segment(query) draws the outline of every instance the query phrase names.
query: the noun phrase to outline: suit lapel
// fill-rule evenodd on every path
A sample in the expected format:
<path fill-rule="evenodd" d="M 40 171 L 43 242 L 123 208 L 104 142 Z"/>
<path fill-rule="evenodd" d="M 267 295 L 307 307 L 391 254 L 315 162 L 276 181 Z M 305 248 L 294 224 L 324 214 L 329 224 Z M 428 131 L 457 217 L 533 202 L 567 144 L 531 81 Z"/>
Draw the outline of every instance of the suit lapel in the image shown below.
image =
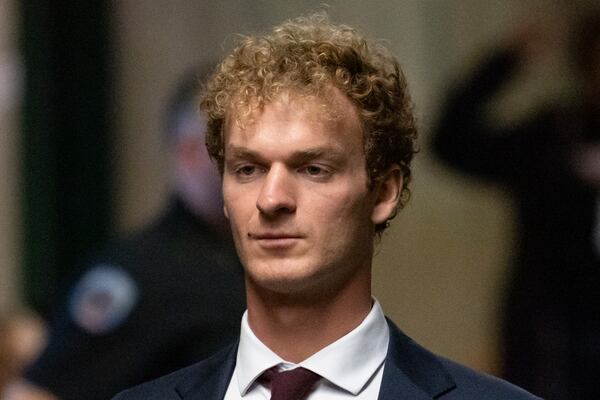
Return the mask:
<path fill-rule="evenodd" d="M 421 400 L 431 400 L 430 396 L 409 379 L 407 375 L 394 364 L 386 361 L 383 377 L 378 400 L 396 400 L 400 399 Z"/>
<path fill-rule="evenodd" d="M 179 395 L 182 400 L 218 400 L 223 399 L 234 370 L 237 351 L 237 343 L 232 345 L 208 359 L 198 364 L 197 368 L 193 369 L 187 375 L 187 379 L 183 379 L 176 385 L 175 390 Z"/>
<path fill-rule="evenodd" d="M 417 400 L 436 399 L 453 389 L 456 385 L 452 378 L 440 362 L 437 357 L 417 344 L 401 332 L 389 319 L 388 321 L 390 332 L 390 342 L 386 359 L 380 392 L 378 400 L 390 400 L 405 399 Z"/>

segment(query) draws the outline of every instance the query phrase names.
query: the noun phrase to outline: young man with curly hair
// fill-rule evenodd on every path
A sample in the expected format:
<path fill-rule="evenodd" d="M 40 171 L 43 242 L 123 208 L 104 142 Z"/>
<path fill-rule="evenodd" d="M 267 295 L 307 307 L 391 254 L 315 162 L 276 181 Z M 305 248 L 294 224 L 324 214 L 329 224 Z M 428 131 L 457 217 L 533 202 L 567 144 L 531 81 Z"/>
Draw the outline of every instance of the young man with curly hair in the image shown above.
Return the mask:
<path fill-rule="evenodd" d="M 265 36 L 246 37 L 222 63 L 205 90 L 202 107 L 208 117 L 207 145 L 223 176 L 224 210 L 230 221 L 237 250 L 245 269 L 248 310 L 243 316 L 239 343 L 189 368 L 121 394 L 117 399 L 235 399 L 310 400 L 361 399 L 534 399 L 528 393 L 494 378 L 483 376 L 428 352 L 405 336 L 384 314 L 379 303 L 371 296 L 371 267 L 375 240 L 408 197 L 411 160 L 415 151 L 416 130 L 405 80 L 396 60 L 384 47 L 366 40 L 355 29 L 330 23 L 323 15 L 287 21 Z"/>

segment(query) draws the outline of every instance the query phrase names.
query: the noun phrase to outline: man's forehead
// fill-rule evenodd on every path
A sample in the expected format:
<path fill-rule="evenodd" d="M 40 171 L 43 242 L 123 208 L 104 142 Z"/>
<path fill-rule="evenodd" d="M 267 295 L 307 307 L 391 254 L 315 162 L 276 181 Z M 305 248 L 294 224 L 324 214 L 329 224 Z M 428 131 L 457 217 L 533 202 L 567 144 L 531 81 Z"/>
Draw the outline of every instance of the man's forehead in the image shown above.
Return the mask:
<path fill-rule="evenodd" d="M 278 154 L 295 159 L 312 159 L 329 155 L 334 158 L 341 154 L 351 155 L 363 152 L 363 135 L 358 113 L 352 103 L 340 95 L 335 99 L 316 97 L 285 96 L 266 104 L 260 109 L 255 110 L 251 116 L 234 119 L 224 130 L 224 154 L 229 158 L 257 158 L 260 153 L 267 152 L 272 155 Z"/>
<path fill-rule="evenodd" d="M 306 122 L 317 125 L 333 127 L 341 123 L 353 120 L 360 124 L 357 110 L 350 100 L 336 88 L 324 88 L 319 94 L 308 94 L 292 90 L 283 91 L 278 95 L 268 101 L 253 98 L 243 103 L 250 105 L 240 109 L 236 108 L 235 102 L 228 113 L 225 126 L 226 131 L 235 125 L 242 129 L 249 127 L 257 122 L 267 107 L 281 112 L 296 113 L 302 113 Z"/>

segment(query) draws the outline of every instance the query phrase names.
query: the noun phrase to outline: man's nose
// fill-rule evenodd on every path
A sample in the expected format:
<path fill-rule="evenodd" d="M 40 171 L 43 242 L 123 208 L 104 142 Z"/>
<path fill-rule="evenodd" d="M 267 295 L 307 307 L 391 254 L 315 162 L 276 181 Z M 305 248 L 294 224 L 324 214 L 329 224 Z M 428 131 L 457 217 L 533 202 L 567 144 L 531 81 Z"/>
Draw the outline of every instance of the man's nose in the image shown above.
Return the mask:
<path fill-rule="evenodd" d="M 258 197 L 256 205 L 261 214 L 270 217 L 285 213 L 293 213 L 296 209 L 296 202 L 294 178 L 285 167 L 274 166 L 268 172 Z"/>

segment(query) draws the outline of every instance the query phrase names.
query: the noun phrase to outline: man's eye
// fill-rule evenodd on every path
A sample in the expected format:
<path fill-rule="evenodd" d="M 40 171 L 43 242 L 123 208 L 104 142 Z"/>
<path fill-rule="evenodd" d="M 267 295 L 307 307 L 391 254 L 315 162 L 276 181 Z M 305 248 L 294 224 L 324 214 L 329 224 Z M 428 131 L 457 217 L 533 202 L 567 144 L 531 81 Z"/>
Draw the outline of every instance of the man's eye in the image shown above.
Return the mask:
<path fill-rule="evenodd" d="M 250 176 L 255 173 L 256 169 L 256 167 L 251 165 L 245 165 L 247 166 L 243 166 L 237 169 L 237 173 L 243 176 Z"/>
<path fill-rule="evenodd" d="M 323 178 L 328 176 L 331 174 L 330 170 L 319 165 L 308 165 L 302 168 L 302 172 L 312 177 L 314 177 Z"/>
<path fill-rule="evenodd" d="M 320 175 L 323 171 L 323 169 L 317 166 L 311 166 L 308 166 L 305 168 L 306 172 L 310 175 Z"/>

